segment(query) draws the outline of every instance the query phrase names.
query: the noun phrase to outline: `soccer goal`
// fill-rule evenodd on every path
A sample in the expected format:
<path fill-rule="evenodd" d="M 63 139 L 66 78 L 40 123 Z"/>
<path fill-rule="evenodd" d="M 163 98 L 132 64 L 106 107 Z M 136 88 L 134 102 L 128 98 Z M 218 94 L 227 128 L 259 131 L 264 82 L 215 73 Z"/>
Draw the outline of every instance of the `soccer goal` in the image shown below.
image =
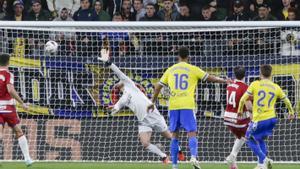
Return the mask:
<path fill-rule="evenodd" d="M 10 68 L 15 76 L 15 85 L 22 98 L 31 104 L 29 111 L 25 111 L 18 107 L 18 111 L 23 129 L 28 137 L 31 157 L 36 160 L 83 161 L 159 161 L 156 156 L 145 151 L 139 142 L 138 137 L 137 121 L 129 109 L 125 109 L 115 117 L 108 117 L 106 108 L 117 100 L 121 93 L 113 87 L 119 81 L 110 70 L 106 68 L 103 63 L 97 60 L 103 47 L 110 50 L 111 60 L 136 82 L 145 89 L 147 96 L 151 97 L 155 84 L 166 68 L 177 62 L 177 49 L 182 46 L 187 46 L 190 50 L 190 62 L 195 65 L 210 73 L 225 77 L 233 77 L 233 68 L 238 65 L 246 66 L 247 74 L 246 82 L 249 83 L 259 78 L 259 64 L 271 64 L 274 72 L 273 78 L 286 92 L 297 112 L 300 110 L 300 22 L 178 22 L 174 23 L 144 22 L 125 23 L 113 22 L 0 22 L 0 52 L 11 54 Z M 226 99 L 225 85 L 205 83 L 199 83 L 197 94 L 197 111 L 199 147 L 199 161 L 223 162 L 226 156 L 230 153 L 234 138 L 223 124 L 223 115 Z M 300 162 L 300 119 L 291 122 L 287 119 L 285 106 L 280 102 L 277 106 L 279 122 L 275 130 L 273 137 L 269 138 L 269 156 L 277 162 Z M 0 160 L 22 160 L 21 151 L 18 147 L 10 129 L 6 125 L 2 139 Z M 168 89 L 164 89 L 156 104 L 161 113 L 168 119 L 167 102 L 169 94 Z M 60 44 L 57 53 L 47 55 L 44 51 L 44 44 L 51 39 Z M 245 145 L 239 155 L 238 161 L 252 162 L 257 160 Z M 169 141 L 154 132 L 153 142 L 169 152 Z M 188 157 L 188 141 L 184 138 L 181 142 L 182 149 Z"/>

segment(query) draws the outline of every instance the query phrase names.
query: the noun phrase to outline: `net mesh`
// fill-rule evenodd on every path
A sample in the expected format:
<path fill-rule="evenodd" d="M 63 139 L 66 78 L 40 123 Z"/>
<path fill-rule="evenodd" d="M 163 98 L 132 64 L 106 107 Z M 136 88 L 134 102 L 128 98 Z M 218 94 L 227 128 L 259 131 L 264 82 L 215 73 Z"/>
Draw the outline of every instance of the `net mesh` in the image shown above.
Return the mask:
<path fill-rule="evenodd" d="M 115 96 L 119 94 L 114 88 L 114 84 L 119 82 L 115 75 L 101 63 L 97 59 L 102 48 L 109 48 L 111 52 L 111 60 L 146 90 L 148 97 L 152 96 L 154 86 L 166 68 L 176 63 L 177 49 L 182 46 L 189 46 L 191 58 L 189 62 L 200 67 L 211 74 L 227 77 L 233 77 L 233 68 L 238 65 L 244 65 L 248 71 L 246 80 L 248 84 L 259 77 L 259 64 L 272 64 L 274 73 L 273 80 L 285 90 L 298 112 L 300 105 L 299 77 L 300 67 L 300 27 L 232 27 L 228 28 L 218 27 L 152 27 L 79 27 L 75 28 L 65 27 L 10 27 L 0 26 L 0 52 L 8 53 L 12 55 L 10 71 L 15 75 L 15 87 L 25 101 L 31 103 L 30 111 L 25 111 L 18 107 L 22 128 L 28 137 L 32 159 L 40 160 L 79 160 L 102 161 L 154 161 L 159 160 L 156 156 L 143 150 L 138 138 L 137 120 L 132 114 L 129 109 L 125 109 L 115 117 L 109 117 L 105 115 L 106 107 L 114 103 Z M 213 161 L 222 162 L 230 152 L 234 142 L 234 138 L 223 124 L 223 114 L 226 103 L 225 97 L 226 93 L 224 85 L 201 82 L 197 91 L 197 111 L 199 146 L 199 160 L 204 161 Z M 276 161 L 285 162 L 289 161 L 300 162 L 300 128 L 299 119 L 293 122 L 287 121 L 285 105 L 279 102 L 277 108 L 279 121 L 274 134 L 269 140 L 269 156 Z M 11 129 L 5 126 L 1 150 L 0 159 L 9 160 L 22 159 L 21 151 L 18 146 Z M 161 113 L 167 118 L 168 90 L 166 89 L 161 93 L 157 105 Z M 44 53 L 44 44 L 50 40 L 55 40 L 59 45 L 59 51 L 55 54 L 49 55 Z M 158 133 L 153 133 L 152 143 L 159 144 L 168 152 L 169 148 L 169 141 L 161 137 Z M 245 145 L 238 158 L 239 161 L 256 161 L 253 155 Z M 188 141 L 185 133 L 181 133 L 181 148 L 188 154 Z"/>

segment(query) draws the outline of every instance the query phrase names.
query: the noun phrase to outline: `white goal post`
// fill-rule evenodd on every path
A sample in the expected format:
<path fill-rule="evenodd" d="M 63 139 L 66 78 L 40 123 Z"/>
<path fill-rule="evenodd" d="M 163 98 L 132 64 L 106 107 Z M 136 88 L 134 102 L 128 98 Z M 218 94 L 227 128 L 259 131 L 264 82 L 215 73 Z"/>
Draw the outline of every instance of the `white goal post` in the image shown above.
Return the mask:
<path fill-rule="evenodd" d="M 119 81 L 114 74 L 101 63 L 97 59 L 102 48 L 109 48 L 111 52 L 111 60 L 136 82 L 140 84 L 147 92 L 147 96 L 151 97 L 153 92 L 153 86 L 168 67 L 176 63 L 177 49 L 182 46 L 186 46 L 190 49 L 191 63 L 200 67 L 211 74 L 227 77 L 233 77 L 233 67 L 240 65 L 246 67 L 247 73 L 246 80 L 248 84 L 259 77 L 259 64 L 271 64 L 273 68 L 273 80 L 281 86 L 287 94 L 298 113 L 300 109 L 300 22 L 286 22 L 276 21 L 254 22 L 100 22 L 9 22 L 0 21 L 0 53 L 7 53 L 11 55 L 10 69 L 15 77 L 15 87 L 25 101 L 32 104 L 28 112 L 18 108 L 22 128 L 26 133 L 30 147 L 30 153 L 33 159 L 41 161 L 49 160 L 68 161 L 126 161 L 130 162 L 147 161 L 157 161 L 158 157 L 145 151 L 139 142 L 137 129 L 138 121 L 128 109 L 124 109 L 121 113 L 113 117 L 106 117 L 106 107 L 112 104 L 118 97 L 119 93 L 113 86 Z M 223 162 L 226 156 L 230 153 L 234 138 L 223 124 L 223 115 L 225 103 L 225 85 L 205 83 L 201 82 L 197 90 L 197 110 L 199 149 L 199 161 L 214 162 Z M 277 162 L 289 162 L 300 163 L 300 123 L 299 119 L 290 122 L 287 118 L 285 105 L 279 102 L 276 107 L 279 121 L 273 136 L 268 140 L 269 156 Z M 18 160 L 22 159 L 21 151 L 10 129 L 6 125 L 3 136 L 0 140 L 0 160 Z M 167 103 L 168 91 L 166 88 L 161 94 L 156 104 L 163 115 L 168 118 Z M 44 44 L 51 39 L 59 43 L 59 51 L 55 54 L 44 54 Z M 253 162 L 257 160 L 245 145 L 238 157 L 238 161 Z M 158 133 L 154 133 L 152 140 L 154 144 L 159 144 L 169 153 L 169 141 L 161 137 Z M 189 155 L 187 137 L 182 137 L 181 146 L 185 154 Z"/>

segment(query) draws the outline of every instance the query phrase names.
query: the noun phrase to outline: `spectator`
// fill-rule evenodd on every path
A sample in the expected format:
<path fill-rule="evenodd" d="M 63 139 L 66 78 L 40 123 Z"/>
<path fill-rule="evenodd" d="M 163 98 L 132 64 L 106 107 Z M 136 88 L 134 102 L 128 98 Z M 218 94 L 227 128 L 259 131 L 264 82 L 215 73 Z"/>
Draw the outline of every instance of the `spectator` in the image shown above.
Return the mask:
<path fill-rule="evenodd" d="M 33 21 L 48 21 L 52 19 L 49 12 L 45 10 L 42 9 L 42 7 L 41 0 L 33 0 L 32 3 L 32 8 L 28 16 L 27 18 L 26 16 L 26 20 Z"/>
<path fill-rule="evenodd" d="M 55 41 L 58 41 L 60 45 L 59 44 L 59 49 L 57 53 L 57 55 L 65 56 L 69 56 L 75 53 L 75 40 L 76 34 L 73 32 L 64 32 L 62 27 L 62 31 L 54 31 L 54 32 L 50 34 L 51 39 L 55 39 Z M 74 21 L 70 15 L 70 10 L 66 8 L 62 8 L 60 12 L 60 16 L 56 17 L 53 21 Z"/>
<path fill-rule="evenodd" d="M 204 6 L 202 9 L 202 14 L 200 20 L 203 21 L 214 21 L 216 20 L 215 17 L 210 9 L 212 7 L 208 6 Z"/>
<path fill-rule="evenodd" d="M 149 4 L 155 4 L 153 5 L 157 4 L 157 0 L 143 0 L 143 6 L 145 6 L 145 7 Z"/>
<path fill-rule="evenodd" d="M 122 16 L 124 21 L 135 21 L 135 17 L 133 12 L 131 12 L 131 1 L 129 0 L 124 0 L 122 1 L 121 14 Z"/>
<path fill-rule="evenodd" d="M 178 16 L 179 16 L 179 12 L 178 12 L 176 7 L 173 2 L 173 0 L 164 0 L 163 3 L 163 9 L 162 9 L 158 12 L 158 16 L 162 19 L 160 20 L 169 21 L 175 21 Z"/>
<path fill-rule="evenodd" d="M 299 15 L 298 11 L 294 8 L 289 8 L 288 11 L 288 18 L 287 16 L 286 20 L 291 21 L 299 20 Z"/>
<path fill-rule="evenodd" d="M 191 17 L 190 10 L 190 9 L 188 5 L 186 4 L 188 3 L 180 3 L 179 6 L 179 13 L 181 13 L 177 16 L 176 21 L 191 21 L 194 19 Z"/>
<path fill-rule="evenodd" d="M 143 0 L 134 0 L 133 3 L 134 1 L 133 7 L 134 5 L 135 16 L 135 20 L 138 21 L 146 14 L 146 11 L 143 6 Z"/>
<path fill-rule="evenodd" d="M 62 8 L 60 14 L 61 15 L 57 17 L 52 21 L 74 21 L 70 16 L 69 10 L 66 8 Z"/>
<path fill-rule="evenodd" d="M 225 19 L 228 21 L 249 21 L 250 19 L 250 15 L 245 11 L 245 7 L 242 1 L 240 0 L 236 0 L 235 2 L 234 0 L 233 8 L 233 12 L 230 16 Z"/>
<path fill-rule="evenodd" d="M 112 21 L 118 21 L 116 22 L 124 21 L 124 20 L 121 14 L 117 12 L 113 15 L 113 17 Z"/>
<path fill-rule="evenodd" d="M 52 17 L 54 18 L 58 17 L 58 12 L 62 10 L 62 8 L 64 8 L 68 9 L 70 14 L 73 15 L 75 11 L 79 9 L 80 5 L 80 0 L 47 0 L 47 2 L 48 8 L 51 13 Z"/>
<path fill-rule="evenodd" d="M 266 0 L 253 0 L 252 4 L 251 2 L 249 9 L 250 7 L 250 10 L 252 17 L 256 16 L 258 12 L 258 6 L 262 5 L 262 4 L 267 2 L 263 2 Z"/>
<path fill-rule="evenodd" d="M 94 9 L 95 9 L 97 16 L 98 14 L 99 20 L 100 21 L 111 21 L 111 17 L 107 12 L 103 10 L 103 1 L 101 0 L 96 0 L 94 3 Z"/>
<path fill-rule="evenodd" d="M 146 8 L 146 12 L 145 16 L 140 19 L 140 21 L 161 21 L 160 17 L 157 16 L 154 4 L 148 3 L 150 4 L 147 4 Z"/>
<path fill-rule="evenodd" d="M 13 3 L 13 7 L 14 11 L 13 14 L 9 15 L 7 15 L 4 19 L 4 20 L 15 21 L 24 21 L 26 16 L 24 8 L 24 6 L 23 2 L 19 0 L 15 0 Z"/>
<path fill-rule="evenodd" d="M 91 8 L 91 4 L 89 0 L 80 0 L 80 8 L 74 13 L 73 18 L 76 21 L 98 21 L 99 19 L 94 9 Z"/>
<path fill-rule="evenodd" d="M 283 7 L 278 11 L 276 17 L 277 15 L 278 20 L 286 20 L 288 16 L 288 9 L 291 8 L 291 4 L 292 0 L 282 0 L 282 3 Z"/>
<path fill-rule="evenodd" d="M 270 14 L 270 8 L 268 4 L 265 3 L 259 6 L 258 7 L 258 16 L 254 17 L 253 20 L 256 21 L 273 21 L 278 20 L 275 17 Z"/>
<path fill-rule="evenodd" d="M 0 0 L 0 20 L 3 20 L 7 15 L 7 7 L 8 5 L 6 0 L 2 1 L 3 0 Z"/>
<path fill-rule="evenodd" d="M 220 6 L 218 1 L 216 0 L 209 0 L 210 11 L 214 14 L 212 15 L 215 16 L 215 20 L 225 20 L 227 14 L 227 10 L 224 8 L 223 8 Z"/>

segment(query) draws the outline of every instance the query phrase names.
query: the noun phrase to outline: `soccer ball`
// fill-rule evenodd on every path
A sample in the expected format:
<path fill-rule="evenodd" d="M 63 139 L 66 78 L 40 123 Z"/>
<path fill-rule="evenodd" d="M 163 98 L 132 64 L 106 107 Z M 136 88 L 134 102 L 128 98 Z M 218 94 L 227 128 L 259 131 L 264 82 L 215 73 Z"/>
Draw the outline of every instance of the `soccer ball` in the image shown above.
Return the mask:
<path fill-rule="evenodd" d="M 44 47 L 45 51 L 45 52 L 50 53 L 56 53 L 58 49 L 58 45 L 57 42 L 51 40 L 49 41 L 45 44 L 45 49 Z"/>

